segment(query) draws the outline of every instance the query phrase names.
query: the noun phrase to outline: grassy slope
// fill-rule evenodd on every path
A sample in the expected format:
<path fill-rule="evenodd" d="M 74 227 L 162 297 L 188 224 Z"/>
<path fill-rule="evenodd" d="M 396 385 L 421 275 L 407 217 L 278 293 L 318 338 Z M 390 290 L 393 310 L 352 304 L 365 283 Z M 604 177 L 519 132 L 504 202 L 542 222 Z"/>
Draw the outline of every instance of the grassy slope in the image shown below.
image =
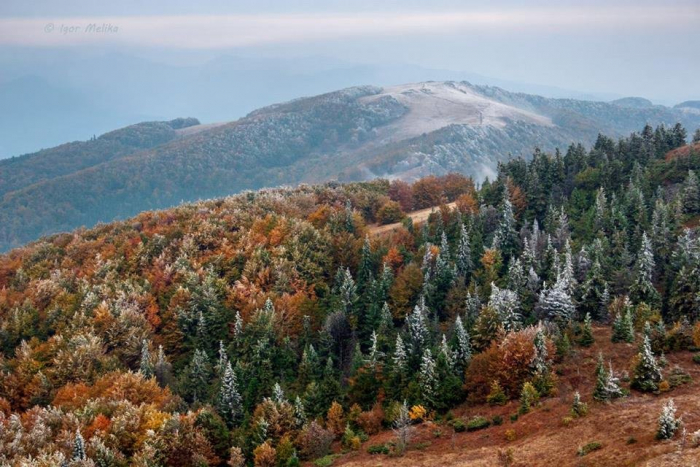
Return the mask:
<path fill-rule="evenodd" d="M 558 395 L 543 400 L 541 406 L 511 423 L 509 416 L 517 412 L 519 401 L 512 401 L 504 407 L 474 406 L 463 405 L 453 411 L 455 415 L 468 419 L 476 415 L 491 417 L 501 415 L 505 421 L 501 425 L 470 433 L 454 433 L 449 426 L 441 426 L 428 422 L 418 426 L 410 448 L 404 457 L 397 458 L 380 455 L 370 455 L 365 451 L 368 446 L 393 440 L 393 432 L 387 431 L 370 438 L 359 451 L 343 455 L 333 465 L 350 467 L 390 465 L 394 466 L 467 466 L 472 467 L 498 465 L 498 450 L 512 449 L 516 466 L 700 466 L 700 448 L 687 447 L 680 453 L 678 449 L 679 435 L 672 441 L 660 442 L 655 439 L 657 420 L 663 406 L 669 398 L 673 398 L 684 421 L 689 436 L 700 427 L 700 366 L 692 362 L 690 352 L 677 352 L 667 356 L 669 363 L 664 374 L 676 363 L 693 376 L 693 382 L 657 396 L 643 394 L 633 391 L 630 397 L 608 404 L 594 402 L 591 397 L 595 381 L 594 374 L 598 351 L 611 360 L 616 373 L 627 370 L 632 357 L 637 351 L 637 344 L 611 344 L 609 327 L 595 328 L 596 343 L 588 349 L 576 347 L 574 355 L 556 367 L 559 374 Z M 577 389 L 589 406 L 589 415 L 564 426 L 561 419 L 568 417 L 573 393 Z M 580 446 L 593 441 L 601 442 L 604 447 L 583 457 L 576 455 Z M 514 429 L 518 437 L 509 443 L 505 438 L 505 431 Z M 433 434 L 439 428 L 443 434 L 438 438 Z M 636 443 L 628 444 L 630 438 L 636 439 Z"/>

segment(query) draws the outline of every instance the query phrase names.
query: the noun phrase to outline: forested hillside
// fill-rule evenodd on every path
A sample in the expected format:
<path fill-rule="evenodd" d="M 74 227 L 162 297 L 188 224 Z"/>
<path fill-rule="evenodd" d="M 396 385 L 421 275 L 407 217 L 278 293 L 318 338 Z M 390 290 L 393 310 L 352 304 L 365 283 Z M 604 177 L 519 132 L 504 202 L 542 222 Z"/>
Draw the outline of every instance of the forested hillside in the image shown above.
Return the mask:
<path fill-rule="evenodd" d="M 245 190 L 338 180 L 344 182 L 369 180 L 379 177 L 412 181 L 422 177 L 457 172 L 481 180 L 495 175 L 498 163 L 513 157 L 529 157 L 534 147 L 550 152 L 576 141 L 590 147 L 600 132 L 614 138 L 623 137 L 645 125 L 664 126 L 675 146 L 684 142 L 679 130 L 683 125 L 691 131 L 700 126 L 700 114 L 662 106 L 636 106 L 565 99 L 550 99 L 463 82 L 423 82 L 383 88 L 372 86 L 355 87 L 262 108 L 237 121 L 213 125 L 197 125 L 194 119 L 136 125 L 101 136 L 93 141 L 73 143 L 0 163 L 0 252 L 46 235 L 132 216 L 142 211 L 165 208 L 189 201 L 226 196 Z M 192 131 L 179 131 L 180 126 L 188 126 Z"/>
<path fill-rule="evenodd" d="M 465 407 L 512 407 L 511 422 L 536 416 L 558 393 L 558 380 L 574 378 L 565 366 L 588 372 L 595 385 L 570 396 L 569 426 L 604 404 L 617 408 L 623 398 L 652 400 L 659 394 L 682 394 L 691 379 L 684 367 L 669 365 L 700 346 L 700 243 L 696 230 L 700 216 L 699 154 L 690 148 L 667 158 L 667 153 L 685 145 L 685 129 L 646 128 L 620 140 L 599 136 L 590 151 L 574 144 L 563 152 L 535 151 L 531 159 L 517 158 L 499 164 L 497 177 L 476 187 L 472 180 L 460 174 L 427 177 L 410 184 L 399 180 L 301 186 L 294 189 L 271 189 L 141 214 L 128 220 L 49 237 L 0 256 L 0 464 L 14 466 L 230 465 L 293 466 L 307 461 L 329 466 L 338 458 L 330 452 L 372 451 L 384 465 L 418 447 L 410 436 L 428 419 L 439 433 L 471 432 L 505 420 L 460 417 Z M 684 438 L 687 450 L 700 440 L 700 419 L 688 417 L 682 430 L 672 400 L 652 425 L 642 428 L 662 440 Z M 369 224 L 400 222 L 408 211 L 436 207 L 425 223 L 408 222 L 378 236 Z M 594 369 L 576 362 L 592 345 L 601 352 Z M 504 451 L 501 465 L 512 465 L 519 452 Z M 388 428 L 381 444 L 365 440 Z M 644 447 L 634 461 L 655 455 Z M 579 457 L 602 448 L 587 444 Z M 603 440 L 609 423 L 596 426 Z"/>

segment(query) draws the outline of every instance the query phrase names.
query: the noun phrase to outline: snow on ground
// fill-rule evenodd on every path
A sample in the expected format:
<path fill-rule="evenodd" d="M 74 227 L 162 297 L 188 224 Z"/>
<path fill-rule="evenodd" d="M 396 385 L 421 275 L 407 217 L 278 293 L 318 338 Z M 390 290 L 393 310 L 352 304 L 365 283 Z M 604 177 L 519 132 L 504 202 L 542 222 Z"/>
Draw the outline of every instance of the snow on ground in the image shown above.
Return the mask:
<path fill-rule="evenodd" d="M 372 102 L 385 97 L 392 97 L 410 109 L 405 116 L 381 129 L 379 137 L 386 142 L 398 141 L 434 131 L 452 124 L 466 124 L 472 126 L 492 126 L 498 128 L 504 128 L 509 120 L 529 122 L 545 126 L 553 126 L 551 119 L 531 112 L 498 102 L 478 94 L 468 84 L 452 82 L 424 82 L 386 87 L 378 94 L 361 98 L 360 102 Z"/>

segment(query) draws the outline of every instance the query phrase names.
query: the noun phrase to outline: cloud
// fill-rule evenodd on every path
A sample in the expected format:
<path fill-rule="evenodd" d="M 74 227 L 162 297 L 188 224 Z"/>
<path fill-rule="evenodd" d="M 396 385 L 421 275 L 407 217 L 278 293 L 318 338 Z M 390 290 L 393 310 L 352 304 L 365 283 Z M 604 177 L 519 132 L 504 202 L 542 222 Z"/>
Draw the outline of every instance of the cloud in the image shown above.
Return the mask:
<path fill-rule="evenodd" d="M 428 34 L 455 34 L 471 32 L 517 31 L 566 33 L 599 29 L 616 29 L 660 28 L 676 30 L 687 27 L 696 27 L 700 18 L 700 8 L 684 5 L 673 7 L 620 7 L 574 8 L 568 7 L 438 12 L 392 14 L 385 12 L 354 14 L 286 14 L 240 15 L 136 16 L 67 17 L 59 18 L 12 18 L 0 19 L 0 45 L 52 47 L 92 44 L 113 44 L 190 49 L 219 49 L 271 44 L 324 41 L 357 37 L 383 37 Z"/>

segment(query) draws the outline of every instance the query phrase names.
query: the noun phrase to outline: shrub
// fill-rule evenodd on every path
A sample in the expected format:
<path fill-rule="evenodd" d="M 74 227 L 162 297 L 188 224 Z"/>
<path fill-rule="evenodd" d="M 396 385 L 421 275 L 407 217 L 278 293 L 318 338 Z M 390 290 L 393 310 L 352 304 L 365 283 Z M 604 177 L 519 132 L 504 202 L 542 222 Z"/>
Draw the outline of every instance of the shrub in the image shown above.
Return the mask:
<path fill-rule="evenodd" d="M 579 456 L 584 456 L 590 453 L 591 452 L 598 450 L 602 448 L 602 444 L 599 442 L 595 441 L 586 444 L 578 449 L 577 454 Z"/>
<path fill-rule="evenodd" d="M 562 418 L 562 425 L 565 427 L 569 426 L 573 421 L 573 417 L 568 416 Z"/>
<path fill-rule="evenodd" d="M 390 453 L 389 447 L 385 444 L 379 444 L 375 445 L 372 445 L 367 448 L 367 452 L 370 454 L 382 454 L 386 455 Z"/>
<path fill-rule="evenodd" d="M 425 419 L 427 414 L 427 410 L 421 405 L 417 405 L 410 408 L 409 415 L 410 419 L 414 422 L 420 422 Z"/>
<path fill-rule="evenodd" d="M 510 419 L 511 423 L 513 423 L 517 421 L 519 417 L 519 414 L 517 413 L 515 413 L 510 415 Z"/>
<path fill-rule="evenodd" d="M 686 319 L 681 319 L 680 321 L 676 322 L 666 334 L 666 348 L 670 351 L 678 351 L 690 349 L 694 344 L 693 331 Z"/>
<path fill-rule="evenodd" d="M 405 215 L 399 203 L 395 201 L 390 200 L 385 203 L 377 212 L 377 218 L 378 222 L 382 225 L 394 223 L 399 222 L 405 217 Z"/>
<path fill-rule="evenodd" d="M 361 440 L 359 436 L 352 430 L 349 424 L 347 424 L 343 435 L 341 439 L 341 445 L 345 448 L 353 450 L 358 450 L 361 444 Z"/>
<path fill-rule="evenodd" d="M 335 455 L 327 455 L 314 461 L 314 466 L 317 467 L 328 467 L 332 466 L 337 456 Z"/>
<path fill-rule="evenodd" d="M 453 427 L 454 431 L 458 433 L 463 432 L 466 430 L 466 425 L 462 419 L 456 419 L 451 422 L 451 426 Z"/>
<path fill-rule="evenodd" d="M 509 429 L 505 431 L 504 436 L 505 440 L 509 442 L 510 442 L 514 441 L 517 437 L 516 431 L 513 429 Z"/>
<path fill-rule="evenodd" d="M 486 399 L 489 404 L 493 406 L 498 405 L 505 405 L 508 399 L 500 384 L 498 380 L 494 380 L 491 385 L 491 390 Z"/>
<path fill-rule="evenodd" d="M 376 403 L 370 411 L 365 411 L 360 413 L 357 418 L 356 423 L 361 430 L 369 435 L 377 434 L 382 429 L 382 421 L 385 415 L 381 405 L 382 404 Z"/>
<path fill-rule="evenodd" d="M 586 403 L 581 401 L 580 395 L 578 391 L 574 393 L 573 401 L 571 411 L 572 417 L 576 418 L 577 417 L 582 417 L 586 415 L 588 411 L 588 407 Z"/>
<path fill-rule="evenodd" d="M 480 416 L 476 416 L 470 420 L 467 424 L 467 431 L 472 432 L 470 431 L 475 431 L 487 428 L 490 426 L 491 422 L 485 418 Z"/>
<path fill-rule="evenodd" d="M 527 382 L 523 385 L 523 387 L 521 394 L 519 412 L 521 414 L 525 414 L 529 412 L 534 405 L 536 405 L 539 399 L 539 395 L 537 391 L 531 383 Z"/>
<path fill-rule="evenodd" d="M 499 415 L 497 415 L 492 418 L 492 422 L 494 426 L 498 426 L 502 425 L 503 421 L 503 417 Z"/>
<path fill-rule="evenodd" d="M 335 436 L 331 431 L 324 428 L 314 420 L 302 430 L 296 443 L 300 448 L 301 454 L 308 459 L 315 459 L 326 455 L 329 451 Z"/>
<path fill-rule="evenodd" d="M 698 354 L 694 354 L 692 358 L 693 362 L 697 364 L 700 364 L 700 353 L 696 353 Z"/>
<path fill-rule="evenodd" d="M 511 467 L 514 463 L 514 454 L 513 449 L 509 449 L 505 450 L 498 450 L 498 461 L 500 466 L 505 467 Z"/>
<path fill-rule="evenodd" d="M 692 377 L 680 367 L 676 364 L 671 370 L 668 377 L 668 382 L 671 388 L 674 388 L 684 384 L 692 383 Z"/>

